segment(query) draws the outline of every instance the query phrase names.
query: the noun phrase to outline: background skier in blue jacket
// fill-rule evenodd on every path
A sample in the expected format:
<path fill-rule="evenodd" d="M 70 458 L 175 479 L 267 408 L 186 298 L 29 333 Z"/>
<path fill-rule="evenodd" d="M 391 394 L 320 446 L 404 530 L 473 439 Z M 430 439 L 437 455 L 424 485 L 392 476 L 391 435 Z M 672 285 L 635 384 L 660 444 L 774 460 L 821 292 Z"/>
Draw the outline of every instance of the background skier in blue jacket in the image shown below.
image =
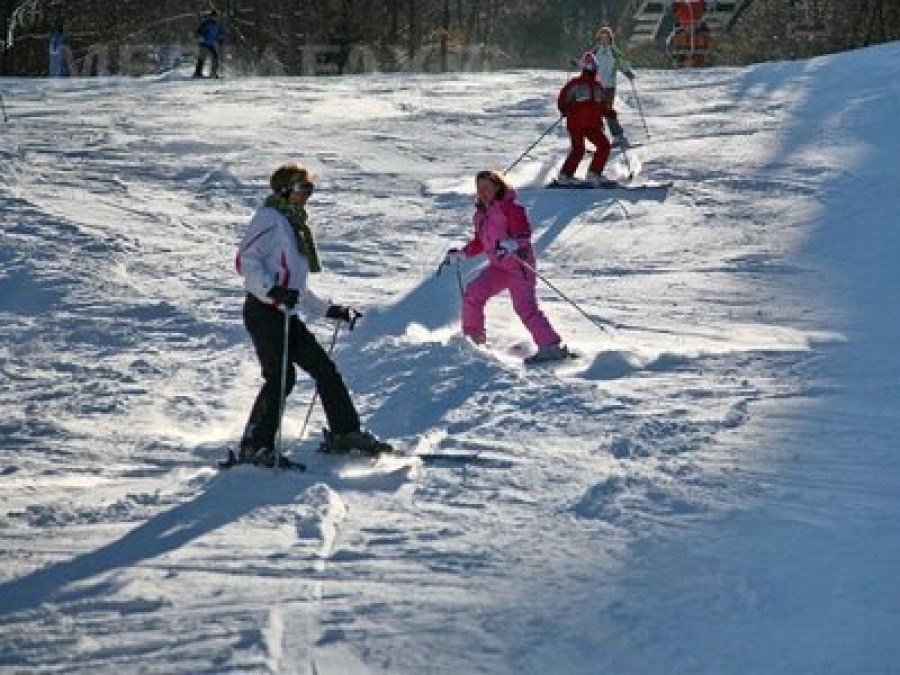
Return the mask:
<path fill-rule="evenodd" d="M 50 77 L 62 77 L 67 75 L 66 53 L 66 44 L 62 22 L 55 25 L 51 33 L 49 43 L 49 66 L 48 73 Z"/>
<path fill-rule="evenodd" d="M 200 25 L 196 32 L 198 40 L 198 58 L 194 77 L 202 77 L 206 58 L 208 54 L 211 60 L 210 73 L 209 77 L 214 78 L 218 77 L 219 56 L 218 47 L 221 37 L 221 29 L 219 24 L 217 11 L 213 10 Z"/>

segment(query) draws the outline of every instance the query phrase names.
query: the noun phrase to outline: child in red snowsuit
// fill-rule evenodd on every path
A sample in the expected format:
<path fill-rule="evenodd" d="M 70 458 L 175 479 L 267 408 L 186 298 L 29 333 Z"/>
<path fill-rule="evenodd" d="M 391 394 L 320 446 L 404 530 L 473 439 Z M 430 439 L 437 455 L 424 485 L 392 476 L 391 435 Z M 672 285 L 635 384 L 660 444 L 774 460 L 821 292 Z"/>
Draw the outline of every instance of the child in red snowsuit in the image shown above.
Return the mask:
<path fill-rule="evenodd" d="M 569 81 L 558 94 L 557 105 L 561 115 L 566 117 L 571 146 L 571 150 L 564 163 L 557 180 L 562 184 L 572 184 L 576 182 L 575 173 L 585 153 L 585 140 L 590 141 L 595 147 L 595 152 L 586 177 L 587 181 L 597 184 L 603 181 L 602 174 L 610 153 L 611 145 L 603 130 L 604 117 L 608 120 L 612 129 L 621 128 L 618 124 L 617 115 L 605 99 L 603 86 L 597 79 L 597 61 L 593 53 L 588 52 L 582 58 L 582 73 Z"/>
<path fill-rule="evenodd" d="M 537 345 L 539 351 L 526 361 L 535 362 L 566 358 L 570 354 L 538 305 L 536 294 L 535 254 L 530 239 L 531 232 L 525 209 L 517 200 L 515 192 L 498 172 L 484 171 L 476 176 L 478 200 L 473 220 L 476 236 L 461 249 L 451 249 L 444 262 L 454 262 L 483 253 L 488 257 L 488 264 L 474 281 L 465 288 L 462 306 L 462 332 L 473 341 L 480 344 L 486 341 L 485 306 L 489 299 L 505 290 L 509 291 L 514 309 Z"/>

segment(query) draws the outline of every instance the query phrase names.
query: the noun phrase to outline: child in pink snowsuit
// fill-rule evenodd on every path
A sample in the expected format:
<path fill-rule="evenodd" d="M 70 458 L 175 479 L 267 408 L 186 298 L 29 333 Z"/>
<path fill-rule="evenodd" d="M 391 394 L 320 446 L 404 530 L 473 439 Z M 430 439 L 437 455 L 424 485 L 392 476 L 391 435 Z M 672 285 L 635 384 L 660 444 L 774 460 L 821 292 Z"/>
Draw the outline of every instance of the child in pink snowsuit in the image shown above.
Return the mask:
<path fill-rule="evenodd" d="M 538 357 L 554 357 L 567 352 L 558 333 L 553 329 L 543 312 L 538 307 L 536 293 L 535 257 L 530 238 L 530 228 L 524 207 L 517 201 L 515 193 L 498 172 L 483 171 L 478 174 L 476 180 L 478 200 L 473 220 L 475 231 L 475 237 L 461 249 L 451 249 L 444 262 L 453 262 L 482 253 L 487 255 L 488 265 L 465 289 L 462 305 L 462 332 L 476 343 L 484 343 L 486 339 L 485 320 L 485 305 L 489 299 L 505 290 L 510 292 L 514 309 L 538 347 Z"/>

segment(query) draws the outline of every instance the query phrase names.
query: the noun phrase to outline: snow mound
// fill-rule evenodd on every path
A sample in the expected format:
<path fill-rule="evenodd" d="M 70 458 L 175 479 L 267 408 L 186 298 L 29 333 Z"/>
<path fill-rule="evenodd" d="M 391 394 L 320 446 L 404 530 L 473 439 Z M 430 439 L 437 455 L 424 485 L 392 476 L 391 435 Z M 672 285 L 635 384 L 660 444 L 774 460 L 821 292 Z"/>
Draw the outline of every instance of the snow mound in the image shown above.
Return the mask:
<path fill-rule="evenodd" d="M 594 380 L 613 380 L 627 377 L 647 366 L 636 354 L 621 350 L 610 350 L 598 353 L 593 359 L 592 363 L 580 375 L 583 379 Z"/>

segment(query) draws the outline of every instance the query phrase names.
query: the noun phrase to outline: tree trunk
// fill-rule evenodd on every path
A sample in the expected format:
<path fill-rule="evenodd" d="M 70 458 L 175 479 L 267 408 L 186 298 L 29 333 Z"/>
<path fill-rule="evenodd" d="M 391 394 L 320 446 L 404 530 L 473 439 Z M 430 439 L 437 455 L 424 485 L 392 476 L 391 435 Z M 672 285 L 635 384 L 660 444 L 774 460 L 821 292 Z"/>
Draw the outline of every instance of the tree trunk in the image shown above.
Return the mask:
<path fill-rule="evenodd" d="M 399 0 L 388 0 L 389 29 L 388 32 L 387 41 L 391 44 L 395 44 L 398 42 L 399 30 Z"/>
<path fill-rule="evenodd" d="M 449 68 L 448 55 L 448 42 L 450 31 L 450 0 L 444 0 L 443 7 L 443 30 L 441 38 L 440 56 L 442 72 L 448 72 Z"/>
<path fill-rule="evenodd" d="M 409 28 L 408 45 L 408 57 L 410 62 L 414 62 L 420 46 L 420 20 L 417 0 L 408 0 L 408 24 Z"/>

